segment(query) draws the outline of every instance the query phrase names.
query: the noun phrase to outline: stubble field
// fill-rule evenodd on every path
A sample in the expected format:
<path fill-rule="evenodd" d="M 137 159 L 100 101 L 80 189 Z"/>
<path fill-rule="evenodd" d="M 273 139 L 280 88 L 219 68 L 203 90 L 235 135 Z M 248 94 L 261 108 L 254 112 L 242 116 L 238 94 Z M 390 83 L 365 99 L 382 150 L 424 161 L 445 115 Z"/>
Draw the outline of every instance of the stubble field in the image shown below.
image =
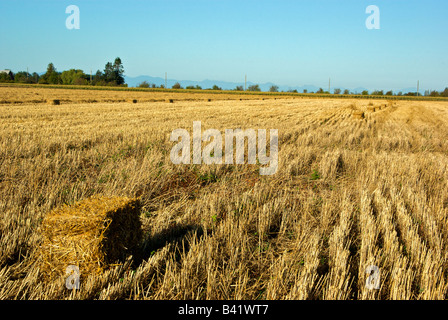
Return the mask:
<path fill-rule="evenodd" d="M 0 299 L 446 299 L 448 295 L 448 103 L 443 101 L 398 101 L 355 99 L 322 99 L 277 97 L 264 100 L 256 95 L 242 101 L 238 95 L 218 96 L 196 94 L 166 103 L 169 93 L 151 93 L 134 98 L 133 93 L 84 92 L 35 89 L 0 88 L 6 102 L 0 105 Z M 87 198 L 94 195 L 140 197 L 142 205 L 140 216 L 144 238 L 138 255 L 106 270 L 98 276 L 81 273 L 80 290 L 67 290 L 62 279 L 47 281 L 33 258 L 42 240 L 39 227 L 46 214 L 56 207 Z M 260 176 L 259 165 L 173 165 L 170 159 L 171 147 L 170 134 L 174 129 L 183 128 L 192 133 L 193 121 L 202 121 L 202 130 L 217 129 L 224 134 L 225 129 L 279 129 L 279 164 L 277 173 L 271 176 Z M 378 266 L 380 289 L 374 289 L 366 285 L 368 266 Z M 57 99 L 63 94 L 61 105 L 50 105 L 40 100 Z M 107 102 L 109 95 L 124 95 L 121 102 Z M 39 95 L 39 101 L 33 101 L 29 94 Z"/>

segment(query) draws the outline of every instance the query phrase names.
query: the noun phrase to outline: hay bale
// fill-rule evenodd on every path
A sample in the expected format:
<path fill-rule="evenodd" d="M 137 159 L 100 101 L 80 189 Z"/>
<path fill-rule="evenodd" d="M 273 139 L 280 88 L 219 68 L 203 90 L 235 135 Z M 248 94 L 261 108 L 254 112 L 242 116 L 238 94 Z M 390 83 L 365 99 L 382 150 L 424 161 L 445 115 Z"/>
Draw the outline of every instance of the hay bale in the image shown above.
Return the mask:
<path fill-rule="evenodd" d="M 131 102 L 135 104 L 136 103 L 139 101 L 136 99 L 132 99 Z"/>
<path fill-rule="evenodd" d="M 52 105 L 60 105 L 60 100 L 58 99 L 50 99 L 52 100 L 48 100 L 48 103 Z"/>
<path fill-rule="evenodd" d="M 170 103 L 174 103 L 174 100 L 172 99 L 167 99 L 166 102 Z"/>
<path fill-rule="evenodd" d="M 367 111 L 371 112 L 375 112 L 376 110 L 376 108 L 372 106 L 368 106 L 367 109 Z"/>
<path fill-rule="evenodd" d="M 209 102 L 213 101 L 209 98 L 204 100 L 207 102 Z"/>
<path fill-rule="evenodd" d="M 365 117 L 365 116 L 364 112 L 360 111 L 355 111 L 352 113 L 352 117 L 355 119 L 364 119 Z"/>
<path fill-rule="evenodd" d="M 70 206 L 66 205 L 55 209 L 48 213 L 42 222 L 40 229 L 42 241 L 37 251 L 37 260 L 42 276 L 48 279 L 53 279 L 65 275 L 66 268 L 70 265 L 78 266 L 81 277 L 94 273 L 100 273 L 111 264 L 123 261 L 127 256 L 135 254 L 142 238 L 141 223 L 139 218 L 140 204 L 139 199 L 116 197 L 111 198 L 103 197 L 91 197 Z"/>

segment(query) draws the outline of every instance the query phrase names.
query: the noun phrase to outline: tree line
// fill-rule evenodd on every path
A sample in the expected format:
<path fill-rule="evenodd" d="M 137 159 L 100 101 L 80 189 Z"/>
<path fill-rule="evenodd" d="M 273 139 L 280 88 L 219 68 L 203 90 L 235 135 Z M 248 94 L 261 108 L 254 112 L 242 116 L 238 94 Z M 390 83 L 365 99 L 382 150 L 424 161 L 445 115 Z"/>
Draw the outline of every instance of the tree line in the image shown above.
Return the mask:
<path fill-rule="evenodd" d="M 35 72 L 31 74 L 26 71 L 22 71 L 15 73 L 0 73 L 0 82 L 8 82 L 38 84 L 52 84 L 75 85 L 86 85 L 109 86 L 126 86 L 124 76 L 124 68 L 121 60 L 118 56 L 113 62 L 107 62 L 103 71 L 99 70 L 93 75 L 85 74 L 83 70 L 77 69 L 72 69 L 61 72 L 58 72 L 53 63 L 49 63 L 45 74 L 40 75 Z"/>
<path fill-rule="evenodd" d="M 375 90 L 371 92 L 365 90 L 360 93 L 355 93 L 351 92 L 346 88 L 343 92 L 340 88 L 335 88 L 332 94 L 339 95 L 341 94 L 346 95 L 363 95 L 386 96 L 422 96 L 422 93 L 412 92 L 406 92 L 408 93 L 399 92 L 395 94 L 392 90 L 385 92 L 382 90 Z M 438 97 L 448 97 L 448 88 L 445 88 L 445 90 L 440 92 L 433 90 L 426 90 L 423 95 L 425 96 Z M 201 90 L 203 89 L 200 85 L 193 86 L 193 85 L 182 87 L 180 83 L 177 82 L 170 88 L 175 89 L 182 89 Z M 162 83 L 159 87 L 155 84 L 148 83 L 147 81 L 143 81 L 136 87 L 145 88 L 166 88 Z M 246 91 L 250 91 L 261 92 L 261 87 L 257 84 L 248 86 Z M 303 93 L 330 94 L 330 92 L 324 91 L 321 87 L 315 92 L 310 92 L 306 89 L 303 90 Z M 284 91 L 279 91 L 279 87 L 275 85 L 272 85 L 269 90 L 269 92 L 286 92 Z M 207 88 L 204 90 L 222 90 L 222 88 L 214 84 L 211 88 Z M 245 91 L 244 86 L 237 86 L 232 90 L 237 91 Z M 291 93 L 300 93 L 296 89 L 285 91 Z"/>

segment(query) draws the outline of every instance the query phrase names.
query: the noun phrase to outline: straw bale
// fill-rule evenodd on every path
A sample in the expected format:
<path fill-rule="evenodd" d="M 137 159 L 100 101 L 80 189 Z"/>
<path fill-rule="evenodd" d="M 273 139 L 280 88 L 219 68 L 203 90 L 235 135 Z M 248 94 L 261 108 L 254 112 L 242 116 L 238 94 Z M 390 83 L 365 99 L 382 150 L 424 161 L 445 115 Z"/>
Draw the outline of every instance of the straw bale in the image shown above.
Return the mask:
<path fill-rule="evenodd" d="M 52 105 L 60 105 L 60 100 L 58 99 L 50 99 L 52 100 L 48 100 L 47 102 Z"/>
<path fill-rule="evenodd" d="M 364 112 L 360 111 L 354 111 L 352 114 L 353 118 L 358 119 L 364 119 L 365 115 L 364 116 Z"/>
<path fill-rule="evenodd" d="M 81 276 L 92 273 L 100 273 L 112 264 L 121 262 L 128 256 L 134 254 L 138 248 L 142 237 L 141 224 L 139 217 L 140 203 L 138 199 L 119 197 L 92 197 L 70 205 L 66 205 L 55 209 L 48 213 L 42 222 L 40 229 L 42 240 L 41 244 L 37 251 L 37 258 L 41 274 L 50 278 L 65 275 L 66 268 L 70 265 L 74 265 L 79 268 Z"/>

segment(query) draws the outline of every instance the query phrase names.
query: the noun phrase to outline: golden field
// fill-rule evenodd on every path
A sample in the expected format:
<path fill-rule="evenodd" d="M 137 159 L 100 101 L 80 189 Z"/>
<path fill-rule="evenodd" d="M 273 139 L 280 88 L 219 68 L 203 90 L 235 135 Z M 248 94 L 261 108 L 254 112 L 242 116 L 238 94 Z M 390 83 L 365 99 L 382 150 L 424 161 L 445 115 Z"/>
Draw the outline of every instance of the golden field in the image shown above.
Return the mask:
<path fill-rule="evenodd" d="M 141 103 L 144 102 L 165 102 L 170 99 L 178 101 L 217 100 L 239 100 L 276 98 L 280 96 L 286 97 L 291 94 L 286 93 L 284 94 L 278 93 L 274 94 L 250 92 L 226 91 L 188 90 L 183 89 L 177 90 L 129 88 L 119 87 L 112 88 L 108 87 L 90 87 L 68 86 L 59 86 L 55 85 L 46 87 L 41 85 L 0 84 L 0 104 L 22 104 L 31 103 L 33 104 L 46 103 L 56 99 L 63 103 L 97 103 L 101 102 L 106 103 L 129 102 L 136 100 Z"/>
<path fill-rule="evenodd" d="M 238 95 L 186 94 L 75 90 L 1 87 L 0 128 L 0 299 L 387 299 L 446 299 L 448 295 L 448 103 L 443 101 L 398 101 L 355 99 L 315 99 L 276 96 L 276 100 L 253 96 L 242 101 Z M 94 195 L 109 197 L 140 197 L 143 239 L 138 254 L 97 274 L 81 273 L 80 290 L 67 290 L 63 279 L 47 280 L 34 259 L 43 238 L 38 229 L 49 211 L 65 204 L 70 205 Z M 203 129 L 246 129 L 279 129 L 279 165 L 277 173 L 271 176 L 259 176 L 259 165 L 173 165 L 170 159 L 170 134 L 174 129 L 183 128 L 191 132 L 193 121 L 201 121 Z M 380 269 L 380 289 L 366 287 L 367 268 L 373 265 Z M 41 103 L 52 99 L 61 99 L 61 106 Z"/>

